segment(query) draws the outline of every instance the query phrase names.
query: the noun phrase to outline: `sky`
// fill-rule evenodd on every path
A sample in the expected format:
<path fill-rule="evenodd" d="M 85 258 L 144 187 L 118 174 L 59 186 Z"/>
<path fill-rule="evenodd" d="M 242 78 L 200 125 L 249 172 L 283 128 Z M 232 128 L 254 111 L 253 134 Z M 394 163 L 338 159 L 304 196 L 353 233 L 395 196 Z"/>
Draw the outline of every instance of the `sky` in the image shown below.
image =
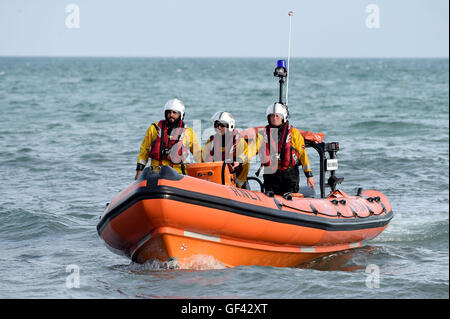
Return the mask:
<path fill-rule="evenodd" d="M 449 0 L 220 0 L 0 0 L 0 56 L 54 56 L 185 57 L 275 57 L 287 55 L 289 34 L 289 11 L 293 10 L 292 24 L 291 57 L 449 57 Z"/>

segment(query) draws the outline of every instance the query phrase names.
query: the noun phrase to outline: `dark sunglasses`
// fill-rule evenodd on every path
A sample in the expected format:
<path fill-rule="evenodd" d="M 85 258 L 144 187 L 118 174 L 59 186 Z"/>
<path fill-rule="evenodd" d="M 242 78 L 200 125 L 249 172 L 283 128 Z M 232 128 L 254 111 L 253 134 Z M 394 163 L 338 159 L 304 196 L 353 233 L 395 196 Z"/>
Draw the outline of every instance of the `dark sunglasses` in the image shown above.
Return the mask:
<path fill-rule="evenodd" d="M 226 125 L 220 122 L 216 121 L 214 124 L 214 128 L 223 127 L 228 127 L 228 124 Z"/>

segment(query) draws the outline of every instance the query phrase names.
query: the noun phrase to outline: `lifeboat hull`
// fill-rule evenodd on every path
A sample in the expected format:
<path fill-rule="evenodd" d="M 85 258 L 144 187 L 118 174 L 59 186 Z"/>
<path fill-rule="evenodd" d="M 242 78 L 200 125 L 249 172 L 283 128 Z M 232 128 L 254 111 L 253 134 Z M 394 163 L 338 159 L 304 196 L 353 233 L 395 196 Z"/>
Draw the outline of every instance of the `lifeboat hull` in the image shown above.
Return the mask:
<path fill-rule="evenodd" d="M 188 268 L 192 258 L 201 255 L 212 256 L 226 266 L 254 265 L 284 267 L 295 266 L 333 252 L 359 247 L 366 241 L 378 236 L 388 225 L 393 216 L 390 204 L 386 197 L 380 192 L 371 190 L 362 192 L 361 196 L 350 196 L 341 191 L 336 191 L 327 198 L 321 199 L 296 197 L 290 200 L 277 196 L 269 197 L 260 192 L 238 189 L 232 186 L 218 184 L 179 174 L 169 167 L 162 167 L 158 174 L 150 174 L 148 168 L 141 174 L 141 178 L 115 197 L 105 210 L 97 227 L 98 233 L 109 249 L 115 253 L 123 255 L 138 263 L 143 263 L 151 259 L 158 259 L 162 261 L 176 260 L 181 268 Z"/>

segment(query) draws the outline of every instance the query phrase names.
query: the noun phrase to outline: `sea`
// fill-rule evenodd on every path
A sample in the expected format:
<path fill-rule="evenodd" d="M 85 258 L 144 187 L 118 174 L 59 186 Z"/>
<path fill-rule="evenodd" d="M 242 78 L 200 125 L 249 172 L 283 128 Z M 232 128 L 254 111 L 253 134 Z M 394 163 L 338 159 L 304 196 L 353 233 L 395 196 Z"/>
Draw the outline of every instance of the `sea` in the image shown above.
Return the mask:
<path fill-rule="evenodd" d="M 220 110 L 232 113 L 239 129 L 266 125 L 266 108 L 279 99 L 279 81 L 273 74 L 278 58 L 162 58 L 0 57 L 0 299 L 218 299 L 242 300 L 347 299 L 449 299 L 449 60 L 437 58 L 294 58 L 290 60 L 288 99 L 291 124 L 301 130 L 325 133 L 325 142 L 339 142 L 337 175 L 345 179 L 337 188 L 354 195 L 358 188 L 380 190 L 390 199 L 394 217 L 385 231 L 363 247 L 331 254 L 302 265 L 284 268 L 255 266 L 227 268 L 210 256 L 203 256 L 187 269 L 171 269 L 166 263 L 153 261 L 139 265 L 108 250 L 97 233 L 96 226 L 107 203 L 134 180 L 136 164 L 141 142 L 148 127 L 163 118 L 163 108 L 168 99 L 177 98 L 186 104 L 185 122 L 195 130 L 203 145 L 211 132 L 211 115 Z M 318 182 L 318 155 L 308 147 L 307 152 Z M 259 165 L 254 162 L 249 176 L 253 176 Z M 306 185 L 304 176 L 299 183 Z"/>

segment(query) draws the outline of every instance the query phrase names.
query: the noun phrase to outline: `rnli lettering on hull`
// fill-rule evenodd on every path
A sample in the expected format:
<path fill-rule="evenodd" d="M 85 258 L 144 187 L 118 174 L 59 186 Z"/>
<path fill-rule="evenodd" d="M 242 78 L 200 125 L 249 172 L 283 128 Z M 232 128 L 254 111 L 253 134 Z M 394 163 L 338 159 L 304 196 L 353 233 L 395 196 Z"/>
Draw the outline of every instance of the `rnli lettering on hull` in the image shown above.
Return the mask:
<path fill-rule="evenodd" d="M 261 200 L 258 195 L 254 192 L 243 189 L 232 187 L 229 188 L 234 192 L 234 194 L 238 197 L 248 198 L 253 200 L 257 200 L 261 201 Z"/>

